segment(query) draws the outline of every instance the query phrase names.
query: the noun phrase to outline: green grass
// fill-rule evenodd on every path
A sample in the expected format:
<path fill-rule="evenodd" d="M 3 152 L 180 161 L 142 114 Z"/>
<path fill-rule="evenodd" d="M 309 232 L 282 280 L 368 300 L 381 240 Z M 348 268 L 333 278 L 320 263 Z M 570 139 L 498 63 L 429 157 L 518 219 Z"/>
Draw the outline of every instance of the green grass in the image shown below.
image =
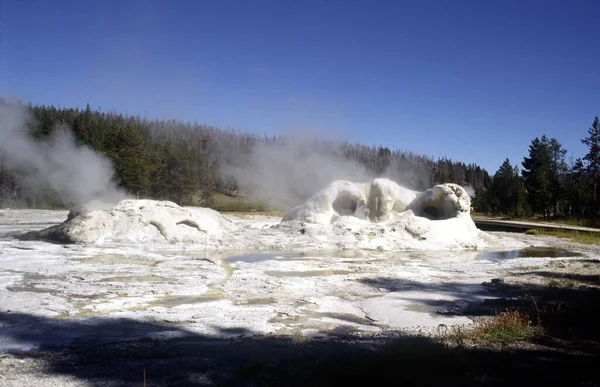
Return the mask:
<path fill-rule="evenodd" d="M 270 209 L 263 203 L 255 200 L 251 200 L 244 198 L 225 195 L 218 193 L 213 195 L 212 202 L 209 208 L 219 211 L 244 212 L 265 211 Z"/>
<path fill-rule="evenodd" d="M 453 326 L 447 336 L 448 341 L 456 345 L 463 346 L 469 343 L 480 345 L 485 345 L 494 347 L 499 346 L 504 346 L 515 343 L 528 340 L 534 337 L 536 333 L 536 328 L 532 327 L 527 315 L 519 311 L 508 311 L 508 310 L 488 319 L 476 322 L 473 327 L 465 326 Z"/>
<path fill-rule="evenodd" d="M 558 218 L 544 218 L 540 216 L 516 216 L 510 215 L 489 213 L 477 212 L 471 212 L 471 217 L 496 218 L 504 220 L 545 223 L 578 226 L 593 227 L 600 228 L 600 223 L 590 221 L 586 219 L 568 218 L 556 217 Z"/>
<path fill-rule="evenodd" d="M 600 244 L 600 233 L 599 233 L 572 231 L 547 230 L 535 229 L 526 230 L 526 234 L 531 235 L 546 235 L 559 237 L 567 239 L 573 242 L 587 244 L 591 244 L 595 245 Z"/>

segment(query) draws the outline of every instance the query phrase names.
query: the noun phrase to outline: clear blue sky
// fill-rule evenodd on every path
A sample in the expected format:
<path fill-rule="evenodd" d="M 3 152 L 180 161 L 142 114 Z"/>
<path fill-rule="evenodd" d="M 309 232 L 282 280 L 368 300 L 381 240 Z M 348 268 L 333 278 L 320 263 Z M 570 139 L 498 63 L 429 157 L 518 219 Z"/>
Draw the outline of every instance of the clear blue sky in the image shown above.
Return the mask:
<path fill-rule="evenodd" d="M 205 0 L 191 1 L 88 1 L 0 0 L 0 94 L 37 103 L 77 108 L 89 103 L 94 107 L 149 116 L 175 118 L 269 134 L 304 131 L 371 144 L 480 164 L 493 174 L 506 156 L 519 165 L 532 138 L 546 134 L 559 140 L 577 158 L 586 152 L 580 142 L 596 115 L 600 115 L 600 1 L 459 0 L 419 1 L 240 1 Z"/>

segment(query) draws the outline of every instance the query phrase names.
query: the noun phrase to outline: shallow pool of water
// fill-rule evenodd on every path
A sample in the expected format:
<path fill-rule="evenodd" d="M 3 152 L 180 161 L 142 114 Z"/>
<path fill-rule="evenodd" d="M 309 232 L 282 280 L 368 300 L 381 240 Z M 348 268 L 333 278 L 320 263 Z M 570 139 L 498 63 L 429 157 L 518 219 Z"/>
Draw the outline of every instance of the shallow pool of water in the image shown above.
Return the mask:
<path fill-rule="evenodd" d="M 225 261 L 230 262 L 245 262 L 250 263 L 261 262 L 271 260 L 297 259 L 302 258 L 302 254 L 298 253 L 271 252 L 268 253 L 261 252 L 259 253 L 251 253 L 231 256 L 225 259 Z"/>
<path fill-rule="evenodd" d="M 274 270 L 270 271 L 265 271 L 265 274 L 276 277 L 313 277 L 324 276 L 341 275 L 345 275 L 355 273 L 354 271 L 344 270 L 309 270 L 287 271 L 279 271 Z"/>
<path fill-rule="evenodd" d="M 196 304 L 217 301 L 223 299 L 223 297 L 213 296 L 176 295 L 170 295 L 160 299 L 150 302 L 148 308 L 155 307 L 162 307 L 169 308 L 189 304 Z"/>
<path fill-rule="evenodd" d="M 493 251 L 477 254 L 476 259 L 499 260 L 504 259 L 527 258 L 550 258 L 573 257 L 577 257 L 582 256 L 582 254 L 574 251 L 564 249 L 549 247 L 530 247 L 525 249 L 502 251 Z"/>

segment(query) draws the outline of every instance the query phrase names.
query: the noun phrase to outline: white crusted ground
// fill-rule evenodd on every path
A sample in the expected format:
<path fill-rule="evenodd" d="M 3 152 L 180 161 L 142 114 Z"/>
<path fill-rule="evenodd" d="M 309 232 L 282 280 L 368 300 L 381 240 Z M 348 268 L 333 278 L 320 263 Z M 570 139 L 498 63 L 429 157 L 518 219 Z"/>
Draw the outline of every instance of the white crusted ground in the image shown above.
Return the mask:
<path fill-rule="evenodd" d="M 345 216 L 330 226 L 288 223 L 280 224 L 280 218 L 255 216 L 218 216 L 229 237 L 206 233 L 208 244 L 175 243 L 135 243 L 104 239 L 102 244 L 57 244 L 34 240 L 16 240 L 13 235 L 42 228 L 65 219 L 67 212 L 1 210 L 0 216 L 0 348 L 4 351 L 33 349 L 46 344 L 68 344 L 72 340 L 126 340 L 132 338 L 192 334 L 221 337 L 242 334 L 301 334 L 307 336 L 349 331 L 372 332 L 400 329 L 435 328 L 440 325 L 470 323 L 468 318 L 435 313 L 441 309 L 461 308 L 467 303 L 477 303 L 491 296 L 481 284 L 514 267 L 547 264 L 548 258 L 501 260 L 490 259 L 475 250 L 458 251 L 436 250 L 384 252 L 385 248 L 409 242 L 422 247 L 434 242 L 440 245 L 457 246 L 457 240 L 428 229 L 419 234 L 428 236 L 427 242 L 405 237 L 415 228 L 427 229 L 431 221 L 397 220 L 387 224 L 373 224 Z M 178 327 L 184 330 L 152 332 L 143 329 L 133 332 L 116 329 L 90 333 L 89 326 L 98 317 L 116 321 L 120 318 Z M 61 327 L 50 322 L 78 321 L 71 332 L 54 335 L 47 332 Z M 489 236 L 496 241 L 503 241 L 505 249 L 526 246 L 523 242 Z M 446 223 L 449 235 L 470 223 Z M 372 250 L 332 250 L 339 245 L 349 247 L 368 247 Z M 44 326 L 44 336 L 36 335 Z"/>

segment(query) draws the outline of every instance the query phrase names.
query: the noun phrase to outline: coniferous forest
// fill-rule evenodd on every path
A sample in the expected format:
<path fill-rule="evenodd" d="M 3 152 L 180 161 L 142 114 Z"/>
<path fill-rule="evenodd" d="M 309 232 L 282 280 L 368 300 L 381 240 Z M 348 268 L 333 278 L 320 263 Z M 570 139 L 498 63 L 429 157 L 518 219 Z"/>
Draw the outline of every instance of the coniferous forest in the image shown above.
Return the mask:
<path fill-rule="evenodd" d="M 596 116 L 585 137 L 580 140 L 587 146 L 587 152 L 583 158 L 567 161 L 567 151 L 557 139 L 543 135 L 532 140 L 528 149 L 528 154 L 520 164 L 512 164 L 507 158 L 492 177 L 491 184 L 478 191 L 473 203 L 477 211 L 517 217 L 530 217 L 534 216 L 545 219 L 573 219 L 589 224 L 597 225 L 599 213 L 598 182 L 600 166 L 600 122 Z"/>
<path fill-rule="evenodd" d="M 181 205 L 211 206 L 214 194 L 236 195 L 244 193 L 234 177 L 226 173 L 233 166 L 244 166 L 256 147 L 267 144 L 275 147 L 293 142 L 294 138 L 262 136 L 252 133 L 221 129 L 209 126 L 170 120 L 149 120 L 144 118 L 94 110 L 88 106 L 85 110 L 27 105 L 30 118 L 26 124 L 29 135 L 38 141 L 44 141 L 56 131 L 70 131 L 78 145 L 84 145 L 109 158 L 113 164 L 118 185 L 135 197 L 171 200 Z M 387 174 L 411 176 L 402 183 L 414 189 L 424 190 L 439 182 L 453 182 L 470 186 L 476 189 L 483 189 L 491 183 L 486 171 L 478 166 L 445 159 L 436 160 L 404 151 L 393 150 L 383 147 L 315 139 L 308 144 L 303 144 L 310 152 L 333 153 L 338 157 L 363 167 L 371 178 Z M 0 205 L 51 208 L 61 208 L 68 204 L 46 187 L 28 184 L 27 171 L 10 169 L 0 153 Z"/>
<path fill-rule="evenodd" d="M 215 194 L 233 196 L 246 194 L 234 176 L 226 172 L 232 166 L 244 166 L 255 148 L 266 145 L 276 146 L 295 142 L 293 138 L 262 135 L 173 120 L 155 120 L 92 109 L 89 105 L 84 110 L 76 109 L 25 105 L 29 118 L 25 128 L 32 139 L 44 141 L 57 131 L 69 131 L 78 146 L 87 146 L 110 160 L 114 168 L 116 183 L 134 197 L 171 200 L 181 205 L 212 206 Z M 583 158 L 567 162 L 566 157 L 567 151 L 557 139 L 544 136 L 533 139 L 529 145 L 528 154 L 521 163 L 512 163 L 507 158 L 492 177 L 479 166 L 446 159 L 435 160 L 430 157 L 403 150 L 391 150 L 384 146 L 372 146 L 327 140 L 312 140 L 309 147 L 324 152 L 331 151 L 348 162 L 359 165 L 372 176 L 404 176 L 402 184 L 416 190 L 424 190 L 435 184 L 451 182 L 471 187 L 474 193 L 473 206 L 475 211 L 497 215 L 538 217 L 560 219 L 575 219 L 595 223 L 599 214 L 598 182 L 600 167 L 600 125 L 597 116 L 582 141 L 589 151 Z M 11 168 L 0 152 L 0 207 L 62 208 L 70 205 L 45 185 L 31 184 L 27 169 Z"/>

